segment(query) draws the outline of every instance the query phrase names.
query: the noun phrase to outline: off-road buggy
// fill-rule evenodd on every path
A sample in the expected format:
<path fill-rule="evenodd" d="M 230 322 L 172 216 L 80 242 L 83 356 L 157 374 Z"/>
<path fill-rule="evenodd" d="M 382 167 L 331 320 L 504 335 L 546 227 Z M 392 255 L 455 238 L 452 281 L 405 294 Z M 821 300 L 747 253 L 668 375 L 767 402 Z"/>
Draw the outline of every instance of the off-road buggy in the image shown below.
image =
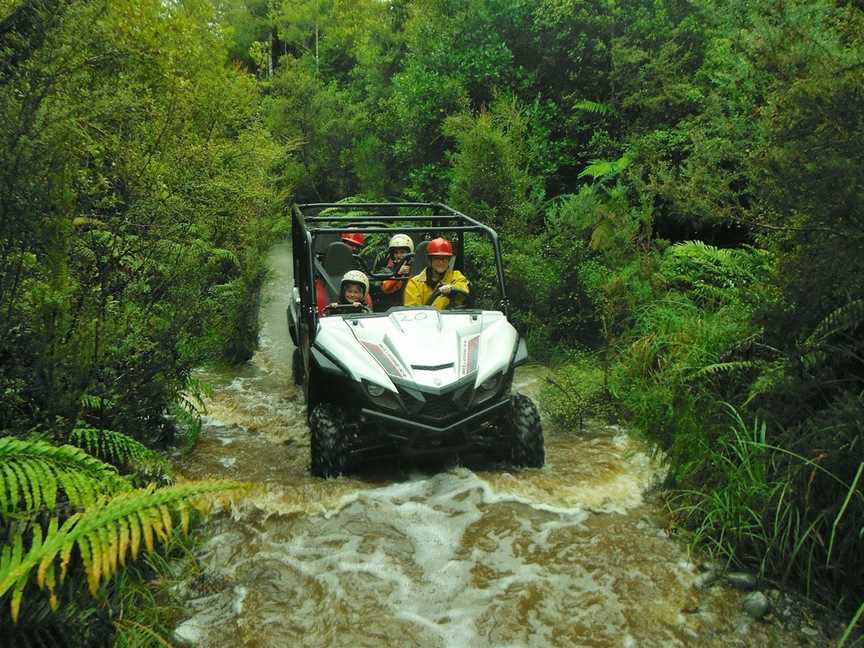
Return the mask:
<path fill-rule="evenodd" d="M 370 460 L 391 456 L 413 459 L 425 455 L 454 455 L 459 459 L 475 457 L 516 466 L 541 467 L 544 463 L 543 433 L 537 409 L 528 397 L 510 391 L 515 367 L 528 361 L 526 345 L 508 319 L 508 303 L 498 239 L 494 229 L 440 203 L 324 203 L 294 205 L 292 211 L 294 290 L 288 313 L 289 331 L 294 344 L 293 371 L 295 383 L 303 386 L 311 437 L 311 473 L 323 477 L 336 476 Z M 348 270 L 363 269 L 374 286 L 398 276 L 399 267 L 375 266 L 367 254 L 359 254 L 341 239 L 342 234 L 365 233 L 367 249 L 386 251 L 388 237 L 398 232 L 410 235 L 415 242 L 415 252 L 407 259 L 414 275 L 426 267 L 426 248 L 431 238 L 446 237 L 453 245 L 452 267 L 464 272 L 472 282 L 468 295 L 451 299 L 451 307 L 440 312 L 431 306 L 391 306 L 382 312 L 357 312 L 352 306 L 341 306 L 330 316 L 320 316 L 316 307 L 323 287 L 329 301 L 337 301 L 341 276 Z"/>

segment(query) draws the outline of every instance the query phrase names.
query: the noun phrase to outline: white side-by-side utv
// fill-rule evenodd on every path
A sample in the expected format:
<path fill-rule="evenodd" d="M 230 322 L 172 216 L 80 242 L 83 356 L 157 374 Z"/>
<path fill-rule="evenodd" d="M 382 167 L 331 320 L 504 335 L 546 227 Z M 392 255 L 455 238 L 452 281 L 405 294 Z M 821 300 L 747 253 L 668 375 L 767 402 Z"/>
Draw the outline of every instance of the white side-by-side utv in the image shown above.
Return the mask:
<path fill-rule="evenodd" d="M 541 467 L 544 463 L 544 435 L 535 405 L 527 396 L 510 392 L 515 367 L 527 361 L 526 345 L 508 319 L 508 304 L 498 238 L 493 229 L 445 205 L 430 203 L 327 203 L 295 205 L 292 209 L 294 291 L 288 314 L 290 335 L 295 345 L 293 374 L 306 399 L 311 438 L 311 472 L 320 477 L 334 477 L 370 460 L 395 456 L 409 459 L 431 454 L 480 459 L 523 467 Z M 468 294 L 450 300 L 451 307 L 440 311 L 430 305 L 408 306 L 382 304 L 381 282 L 397 279 L 403 282 L 426 267 L 428 242 L 442 236 L 452 243 L 451 268 L 462 271 L 471 282 Z M 345 242 L 360 233 L 370 247 L 377 239 L 382 253 L 391 234 L 407 234 L 415 242 L 413 253 L 402 262 L 411 264 L 411 275 L 398 274 L 401 266 L 376 265 Z M 377 307 L 357 309 L 347 305 L 332 309 L 329 317 L 318 314 L 320 301 L 338 302 L 340 280 L 347 271 L 360 269 L 369 277 Z M 489 253 L 470 254 L 484 244 Z M 435 291 L 428 300 L 429 305 L 439 295 Z"/>

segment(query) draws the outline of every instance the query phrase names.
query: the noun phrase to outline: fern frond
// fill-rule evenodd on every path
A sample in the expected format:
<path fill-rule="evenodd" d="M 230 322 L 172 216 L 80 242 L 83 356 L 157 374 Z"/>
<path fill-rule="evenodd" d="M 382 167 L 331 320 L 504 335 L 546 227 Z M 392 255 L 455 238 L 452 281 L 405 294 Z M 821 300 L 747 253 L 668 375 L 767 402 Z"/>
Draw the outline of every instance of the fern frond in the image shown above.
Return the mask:
<path fill-rule="evenodd" d="M 578 178 L 589 176 L 596 180 L 603 177 L 612 176 L 626 169 L 633 160 L 626 152 L 623 156 L 615 160 L 594 160 L 584 169 L 579 173 Z"/>
<path fill-rule="evenodd" d="M 765 364 L 759 375 L 751 385 L 748 391 L 748 395 L 742 406 L 745 407 L 761 395 L 773 392 L 780 388 L 784 384 L 786 373 L 786 360 L 782 357 Z"/>
<path fill-rule="evenodd" d="M 209 250 L 210 255 L 218 261 L 221 262 L 230 264 L 231 267 L 236 268 L 240 268 L 241 264 L 239 259 L 233 251 L 222 248 L 211 247 Z"/>
<path fill-rule="evenodd" d="M 80 404 L 85 408 L 93 410 L 107 409 L 115 406 L 116 404 L 114 400 L 107 398 L 86 393 L 83 393 L 79 399 Z"/>
<path fill-rule="evenodd" d="M 694 372 L 691 376 L 693 380 L 707 377 L 714 377 L 721 374 L 750 369 L 756 366 L 756 363 L 749 361 L 731 361 L 729 362 L 724 362 L 707 365 Z"/>
<path fill-rule="evenodd" d="M 578 101 L 573 104 L 574 109 L 583 111 L 584 112 L 606 116 L 613 114 L 613 109 L 607 104 L 584 99 Z"/>
<path fill-rule="evenodd" d="M 864 322 L 864 299 L 856 299 L 833 311 L 819 323 L 814 331 L 804 342 L 805 347 L 813 347 L 818 345 L 833 334 L 855 328 Z"/>
<path fill-rule="evenodd" d="M 99 429 L 79 423 L 69 434 L 69 443 L 85 450 L 90 454 L 119 468 L 126 467 L 148 475 L 161 475 L 170 473 L 170 467 L 168 461 L 158 453 L 148 448 L 136 440 L 122 433 L 106 429 Z"/>
<path fill-rule="evenodd" d="M 140 554 L 140 539 L 143 535 L 147 551 L 152 552 L 157 543 L 168 539 L 174 528 L 172 515 L 179 515 L 185 529 L 190 505 L 203 513 L 208 512 L 217 496 L 248 489 L 250 485 L 228 481 L 201 481 L 172 486 L 157 490 L 139 489 L 123 493 L 70 517 L 59 528 L 53 523 L 43 539 L 41 530 L 36 527 L 29 547 L 25 553 L 21 532 L 14 534 L 11 551 L 4 551 L 0 566 L 0 597 L 12 590 L 12 617 L 17 619 L 23 589 L 36 569 L 36 583 L 42 589 L 48 589 L 52 607 L 56 609 L 56 588 L 65 578 L 74 547 L 78 549 L 86 575 L 90 592 L 95 595 L 100 586 L 115 576 L 130 555 L 133 560 Z M 56 568 L 59 560 L 59 575 Z"/>
<path fill-rule="evenodd" d="M 0 517 L 15 512 L 37 512 L 43 505 L 50 510 L 56 508 L 58 491 L 62 490 L 73 507 L 91 507 L 100 497 L 129 490 L 131 486 L 119 475 L 114 467 L 101 461 L 78 448 L 68 445 L 58 446 L 42 441 L 28 440 L 7 436 L 0 438 Z"/>

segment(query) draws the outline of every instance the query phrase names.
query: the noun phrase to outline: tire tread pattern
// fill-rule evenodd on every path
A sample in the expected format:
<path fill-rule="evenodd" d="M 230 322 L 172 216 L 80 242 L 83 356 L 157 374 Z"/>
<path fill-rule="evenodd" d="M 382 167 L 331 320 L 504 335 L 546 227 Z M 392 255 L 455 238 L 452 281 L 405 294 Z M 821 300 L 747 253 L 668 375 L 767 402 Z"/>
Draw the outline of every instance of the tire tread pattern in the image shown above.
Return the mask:
<path fill-rule="evenodd" d="M 509 425 L 512 433 L 511 460 L 514 466 L 541 468 L 545 463 L 545 453 L 543 432 L 538 410 L 530 398 L 522 394 L 516 393 L 511 397 L 512 407 L 512 419 Z"/>
<path fill-rule="evenodd" d="M 321 403 L 315 407 L 310 418 L 310 437 L 311 473 L 315 476 L 326 478 L 337 477 L 345 472 L 347 465 L 347 449 L 345 445 L 346 439 L 344 417 L 338 407 L 329 403 Z"/>

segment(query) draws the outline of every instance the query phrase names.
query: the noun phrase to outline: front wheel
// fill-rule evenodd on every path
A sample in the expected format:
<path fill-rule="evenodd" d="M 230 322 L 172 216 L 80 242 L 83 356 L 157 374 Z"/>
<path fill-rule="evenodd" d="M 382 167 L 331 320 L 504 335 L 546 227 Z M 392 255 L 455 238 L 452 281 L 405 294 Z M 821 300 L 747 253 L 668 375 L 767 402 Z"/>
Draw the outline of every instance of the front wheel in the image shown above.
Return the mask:
<path fill-rule="evenodd" d="M 337 407 L 328 403 L 321 403 L 314 408 L 310 417 L 310 435 L 311 473 L 316 477 L 330 478 L 339 476 L 346 470 L 349 449 L 347 446 L 348 436 L 343 412 Z"/>
<path fill-rule="evenodd" d="M 541 468 L 545 462 L 545 453 L 543 432 L 538 411 L 532 400 L 526 396 L 518 393 L 511 397 L 512 416 L 505 424 L 509 433 L 510 453 L 510 461 L 514 466 Z"/>

